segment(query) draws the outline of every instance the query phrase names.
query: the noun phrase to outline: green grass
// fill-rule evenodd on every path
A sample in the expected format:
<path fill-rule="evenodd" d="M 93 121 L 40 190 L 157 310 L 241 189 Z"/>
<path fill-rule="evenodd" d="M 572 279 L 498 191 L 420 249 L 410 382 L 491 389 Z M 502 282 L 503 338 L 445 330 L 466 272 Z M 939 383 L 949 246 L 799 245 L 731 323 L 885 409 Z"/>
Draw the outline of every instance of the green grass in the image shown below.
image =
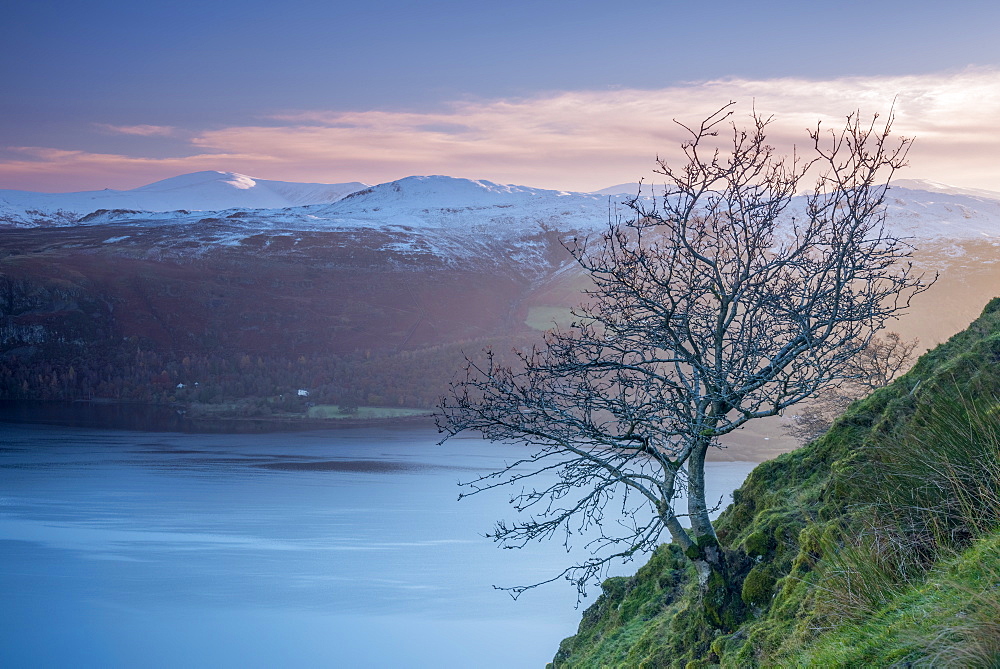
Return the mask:
<path fill-rule="evenodd" d="M 979 540 L 959 555 L 943 561 L 918 582 L 910 585 L 886 602 L 884 606 L 859 620 L 843 623 L 818 637 L 815 642 L 784 656 L 781 663 L 790 666 L 852 667 L 863 666 L 884 666 L 906 662 L 927 666 L 960 666 L 979 667 L 1000 666 L 1000 533 L 993 533 Z"/>
<path fill-rule="evenodd" d="M 357 412 L 343 412 L 338 405 L 318 405 L 308 408 L 307 417 L 318 419 L 386 419 L 429 415 L 429 411 L 425 409 L 386 407 L 370 407 L 366 406 L 358 407 Z"/>
<path fill-rule="evenodd" d="M 542 306 L 534 306 L 529 308 L 525 323 L 530 327 L 536 330 L 543 331 L 551 329 L 556 325 L 563 327 L 567 326 L 575 320 L 570 308 L 566 307 Z"/>
<path fill-rule="evenodd" d="M 922 357 L 906 376 L 854 405 L 817 441 L 755 468 L 716 524 L 721 543 L 727 550 L 755 564 L 744 586 L 746 610 L 737 630 L 726 635 L 708 623 L 690 575 L 662 549 L 632 579 L 610 579 L 601 598 L 585 614 L 577 635 L 564 641 L 554 662 L 557 667 L 627 667 L 884 666 L 907 662 L 917 666 L 1000 666 L 1000 402 L 1000 299 L 994 299 L 968 329 Z"/>

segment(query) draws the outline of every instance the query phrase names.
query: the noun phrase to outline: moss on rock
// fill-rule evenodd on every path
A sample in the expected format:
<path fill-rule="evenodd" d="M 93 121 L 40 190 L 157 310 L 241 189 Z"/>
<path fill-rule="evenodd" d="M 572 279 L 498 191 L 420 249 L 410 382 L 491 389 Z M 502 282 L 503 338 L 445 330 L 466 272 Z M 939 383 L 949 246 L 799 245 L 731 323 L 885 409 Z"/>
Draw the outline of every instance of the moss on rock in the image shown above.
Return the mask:
<path fill-rule="evenodd" d="M 774 570 L 769 563 L 762 563 L 755 566 L 747 576 L 743 583 L 741 594 L 742 600 L 748 605 L 756 607 L 766 606 L 772 598 L 777 580 Z"/>

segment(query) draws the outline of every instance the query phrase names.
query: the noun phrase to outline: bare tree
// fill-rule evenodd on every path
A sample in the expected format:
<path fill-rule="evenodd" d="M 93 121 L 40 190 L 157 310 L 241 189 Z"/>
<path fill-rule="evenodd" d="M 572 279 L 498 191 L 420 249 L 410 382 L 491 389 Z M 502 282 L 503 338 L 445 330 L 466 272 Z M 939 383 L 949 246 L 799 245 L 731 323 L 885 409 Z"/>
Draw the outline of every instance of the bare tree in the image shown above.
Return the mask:
<path fill-rule="evenodd" d="M 870 391 L 887 386 L 895 378 L 907 370 L 913 360 L 919 339 L 904 340 L 898 332 L 887 332 L 884 337 L 874 336 L 868 344 L 851 362 L 848 369 L 852 372 L 850 383 Z"/>
<path fill-rule="evenodd" d="M 704 588 L 720 583 L 733 591 L 725 556 L 718 543 L 705 490 L 705 458 L 720 437 L 759 417 L 771 416 L 853 374 L 849 365 L 884 324 L 926 287 L 909 264 L 910 246 L 883 228 L 886 182 L 903 163 L 909 140 L 890 141 L 890 122 L 864 124 L 856 113 L 836 132 L 809 131 L 813 159 L 777 157 L 764 136 L 770 119 L 754 113 L 748 130 L 731 123 L 732 102 L 690 130 L 690 139 L 682 145 L 687 162 L 678 168 L 657 160 L 667 190 L 651 204 L 637 197 L 628 204 L 628 218 L 613 217 L 607 232 L 595 240 L 576 240 L 567 247 L 594 283 L 570 328 L 548 331 L 539 347 L 519 352 L 519 364 L 505 367 L 490 354 L 482 364 L 469 363 L 463 380 L 456 382 L 439 408 L 439 428 L 449 437 L 472 429 L 489 440 L 530 445 L 530 455 L 470 484 L 471 494 L 505 485 L 519 486 L 511 501 L 529 519 L 497 525 L 492 537 L 506 547 L 522 546 L 531 540 L 561 536 L 567 544 L 582 531 L 591 530 L 590 557 L 555 576 L 570 579 L 581 591 L 613 561 L 653 549 L 667 532 L 694 562 Z M 794 216 L 790 205 L 802 180 L 814 170 L 818 175 L 801 213 Z M 727 126 L 732 134 L 724 149 L 710 146 Z M 682 490 L 688 498 L 686 515 L 674 506 Z"/>
<path fill-rule="evenodd" d="M 909 368 L 914 358 L 918 340 L 904 340 L 899 333 L 889 332 L 883 337 L 873 337 L 869 343 L 847 366 L 848 376 L 841 384 L 827 387 L 818 393 L 816 397 L 804 402 L 804 408 L 793 417 L 793 421 L 784 432 L 804 442 L 814 440 L 827 431 L 835 420 L 856 400 L 863 398 L 872 391 L 885 386 Z"/>

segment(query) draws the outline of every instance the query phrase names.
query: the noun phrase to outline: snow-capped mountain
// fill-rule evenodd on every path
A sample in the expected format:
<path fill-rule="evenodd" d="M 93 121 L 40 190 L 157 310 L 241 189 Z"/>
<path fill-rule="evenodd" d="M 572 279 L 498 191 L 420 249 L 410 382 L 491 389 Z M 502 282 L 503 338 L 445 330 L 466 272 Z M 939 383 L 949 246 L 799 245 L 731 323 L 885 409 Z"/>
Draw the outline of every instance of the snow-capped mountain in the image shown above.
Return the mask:
<path fill-rule="evenodd" d="M 888 225 L 897 233 L 917 239 L 941 242 L 954 242 L 966 240 L 994 239 L 1000 242 L 1000 192 L 978 189 L 967 189 L 922 179 L 899 179 L 891 182 L 886 202 Z M 614 196 L 618 200 L 641 193 L 644 198 L 654 193 L 662 193 L 662 186 L 654 183 L 636 183 L 624 183 L 597 191 L 595 193 Z M 794 199 L 788 213 L 803 212 L 805 199 L 801 196 Z"/>
<path fill-rule="evenodd" d="M 7 227 L 39 227 L 116 224 L 156 225 L 192 223 L 210 218 L 227 220 L 242 230 L 288 229 L 292 230 L 383 229 L 450 232 L 472 236 L 507 237 L 550 231 L 575 232 L 600 230 L 607 222 L 610 212 L 640 191 L 638 184 L 622 184 L 591 193 L 558 191 L 441 176 L 414 176 L 370 187 L 358 182 L 342 184 L 306 184 L 263 180 L 233 173 L 201 172 L 171 178 L 132 190 L 53 194 L 0 190 L 0 225 Z M 959 188 L 920 179 L 894 180 L 887 201 L 888 224 L 899 233 L 916 239 L 955 242 L 966 240 L 1000 240 L 1000 192 Z M 805 199 L 796 197 L 789 211 L 800 211 Z M 642 195 L 648 198 L 657 187 L 643 183 Z M 229 236 L 220 243 L 233 243 Z"/>
<path fill-rule="evenodd" d="M 117 233 L 107 237 L 106 244 L 155 245 L 162 253 L 198 255 L 219 247 L 232 247 L 261 234 L 331 233 L 365 235 L 368 240 L 382 239 L 381 250 L 398 259 L 411 256 L 449 265 L 471 259 L 496 265 L 514 262 L 531 275 L 546 271 L 550 247 L 571 236 L 589 234 L 602 229 L 616 200 L 600 194 L 557 191 L 440 176 L 416 176 L 358 190 L 332 203 L 280 208 L 233 208 L 212 212 L 184 210 L 152 212 L 127 209 L 100 209 L 70 221 L 51 220 L 45 227 L 100 228 L 115 226 Z M 169 228 L 170 234 L 154 234 L 160 228 Z M 41 227 L 21 223 L 10 227 Z"/>
<path fill-rule="evenodd" d="M 937 242 L 985 240 L 1000 241 L 1000 193 L 982 190 L 962 189 L 919 180 L 899 180 L 891 183 L 887 198 L 887 222 L 894 230 L 921 240 L 933 240 Z"/>
<path fill-rule="evenodd" d="M 284 371 L 302 356 L 388 355 L 409 366 L 410 386 L 386 386 L 383 401 L 398 403 L 431 372 L 461 365 L 446 351 L 475 350 L 484 342 L 504 348 L 568 318 L 589 282 L 563 245 L 570 239 L 598 234 L 637 192 L 631 183 L 595 193 L 566 192 L 439 176 L 410 177 L 370 187 L 272 182 L 226 173 L 197 173 L 122 192 L 50 194 L 0 192 L 0 314 L 0 361 L 21 359 L 36 380 L 55 355 L 77 360 L 86 348 L 120 356 L 131 345 L 167 356 L 200 355 L 219 360 L 270 359 Z M 1000 285 L 1000 194 L 909 180 L 894 183 L 887 200 L 889 227 L 913 240 L 915 263 L 930 277 L 940 270 L 941 278 L 894 329 L 931 346 L 966 326 Z M 801 211 L 803 200 L 798 197 L 789 209 Z"/>
<path fill-rule="evenodd" d="M 286 222 L 311 220 L 316 225 L 363 227 L 382 227 L 387 225 L 417 229 L 435 228 L 467 233 L 506 236 L 513 234 L 533 234 L 541 230 L 591 230 L 605 225 L 608 219 L 609 197 L 598 194 L 558 191 L 441 176 L 415 176 L 361 190 L 331 205 L 320 205 L 282 212 L 280 218 Z"/>
<path fill-rule="evenodd" d="M 664 188 L 663 183 L 654 182 L 632 182 L 624 183 L 594 191 L 596 194 L 627 197 L 635 197 L 637 194 L 643 197 L 649 197 L 654 194 L 658 196 L 663 194 Z"/>
<path fill-rule="evenodd" d="M 929 180 L 917 179 L 898 179 L 891 182 L 891 187 L 949 195 L 966 196 L 990 200 L 1000 200 L 1000 192 L 982 189 L 962 188 Z"/>
<path fill-rule="evenodd" d="M 201 256 L 229 249 L 252 247 L 267 238 L 260 251 L 272 254 L 298 253 L 322 248 L 325 243 L 342 249 L 354 245 L 355 254 L 395 264 L 437 268 L 478 267 L 535 280 L 571 260 L 560 243 L 573 237 L 591 235 L 607 226 L 609 206 L 614 206 L 614 199 L 603 195 L 555 191 L 438 176 L 411 177 L 367 188 L 333 203 L 275 209 L 238 208 L 212 212 L 173 211 L 165 212 L 139 212 L 132 210 L 100 210 L 79 218 L 74 224 L 53 225 L 43 228 L 55 237 L 56 229 L 77 231 L 105 247 L 175 258 Z"/>
<path fill-rule="evenodd" d="M 62 225 L 72 225 L 80 218 L 98 210 L 125 210 L 133 212 L 198 211 L 215 211 L 236 208 L 277 208 L 332 203 L 355 191 L 366 188 L 367 184 L 356 182 L 335 184 L 299 183 L 258 179 L 233 172 L 204 171 L 170 178 L 130 190 L 120 191 L 111 189 L 69 193 L 40 193 L 0 189 L 0 225 L 23 227 Z"/>

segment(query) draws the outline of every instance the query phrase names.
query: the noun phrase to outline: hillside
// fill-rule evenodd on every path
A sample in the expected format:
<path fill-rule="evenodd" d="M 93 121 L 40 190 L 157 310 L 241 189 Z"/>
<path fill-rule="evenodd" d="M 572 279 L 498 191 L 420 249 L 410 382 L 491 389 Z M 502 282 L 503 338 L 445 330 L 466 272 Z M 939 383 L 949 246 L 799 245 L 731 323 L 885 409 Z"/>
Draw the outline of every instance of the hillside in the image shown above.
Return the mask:
<path fill-rule="evenodd" d="M 476 352 L 489 343 L 502 352 L 567 318 L 588 283 L 562 244 L 602 231 L 615 204 L 628 197 L 631 185 L 609 188 L 619 195 L 565 192 L 439 176 L 419 176 L 343 193 L 363 184 L 295 184 L 262 180 L 230 173 L 207 172 L 177 177 L 131 191 L 57 194 L 19 193 L 19 222 L 0 223 L 0 399 L 105 399 L 150 402 L 257 402 L 303 389 L 319 392 L 318 402 L 354 401 L 426 408 L 433 406 L 462 361 L 462 352 Z M 942 278 L 893 329 L 930 347 L 962 328 L 1000 281 L 1000 195 L 910 180 L 890 190 L 888 226 L 913 239 L 918 267 Z M 746 430 L 730 437 L 725 457 L 770 457 L 791 447 L 778 427 L 764 422 L 762 431 Z M 204 205 L 226 209 L 198 212 Z"/>
<path fill-rule="evenodd" d="M 908 374 L 850 408 L 828 433 L 808 445 L 757 467 L 717 522 L 720 540 L 742 570 L 741 605 L 722 611 L 703 601 L 684 556 L 665 544 L 635 576 L 612 578 L 604 583 L 602 596 L 585 612 L 577 635 L 563 641 L 552 667 L 938 666 L 996 666 L 1000 659 L 1000 336 L 1000 301 L 997 297 L 967 329 L 922 357 Z"/>
<path fill-rule="evenodd" d="M 598 229 L 607 219 L 607 198 L 441 177 L 414 177 L 362 190 L 337 202 L 281 209 L 231 209 L 220 212 L 97 210 L 68 225 L 8 226 L 0 244 L 0 399 L 98 398 L 152 402 L 259 401 L 309 389 L 312 401 L 433 407 L 467 350 L 473 352 L 495 342 L 501 350 L 549 323 L 528 301 L 570 262 L 562 241 Z M 205 194 L 206 183 L 189 174 L 173 184 L 190 195 Z M 151 192 L 169 190 L 161 181 Z"/>

